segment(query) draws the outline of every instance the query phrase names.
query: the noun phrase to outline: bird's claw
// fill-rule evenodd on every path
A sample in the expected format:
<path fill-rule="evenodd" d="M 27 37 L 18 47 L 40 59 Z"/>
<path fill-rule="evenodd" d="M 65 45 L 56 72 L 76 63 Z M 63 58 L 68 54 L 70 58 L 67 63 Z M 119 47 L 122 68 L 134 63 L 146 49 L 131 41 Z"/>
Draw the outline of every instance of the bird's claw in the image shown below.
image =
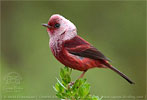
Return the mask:
<path fill-rule="evenodd" d="M 68 85 L 68 87 L 73 86 L 75 82 L 70 82 Z"/>

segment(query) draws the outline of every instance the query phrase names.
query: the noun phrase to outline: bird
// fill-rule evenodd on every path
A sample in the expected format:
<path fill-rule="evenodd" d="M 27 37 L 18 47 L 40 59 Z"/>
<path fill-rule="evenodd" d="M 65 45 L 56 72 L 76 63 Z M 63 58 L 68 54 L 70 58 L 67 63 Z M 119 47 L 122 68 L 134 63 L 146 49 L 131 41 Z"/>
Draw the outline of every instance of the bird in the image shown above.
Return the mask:
<path fill-rule="evenodd" d="M 77 29 L 75 25 L 72 22 L 61 15 L 59 14 L 53 14 L 49 19 L 48 23 L 47 24 L 43 24 L 41 25 L 47 28 L 47 31 L 50 38 L 49 42 L 49 46 L 51 50 L 51 51 L 57 60 L 64 65 L 73 69 L 78 70 L 83 72 L 79 77 L 78 79 L 82 78 L 87 71 L 92 68 L 108 68 L 112 70 L 118 74 L 131 84 L 133 84 L 135 83 L 124 74 L 114 67 L 109 63 L 110 61 L 108 58 L 92 45 L 77 34 Z"/>

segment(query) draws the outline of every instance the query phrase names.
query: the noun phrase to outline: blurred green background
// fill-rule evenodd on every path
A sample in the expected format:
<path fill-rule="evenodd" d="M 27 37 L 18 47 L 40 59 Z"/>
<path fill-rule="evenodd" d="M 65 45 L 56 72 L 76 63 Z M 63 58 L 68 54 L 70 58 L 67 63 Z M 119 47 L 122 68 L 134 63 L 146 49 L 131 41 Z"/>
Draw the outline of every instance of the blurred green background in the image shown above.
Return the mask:
<path fill-rule="evenodd" d="M 56 82 L 56 77 L 60 77 L 59 76 L 60 67 L 65 67 L 57 61 L 53 56 L 50 49 L 48 44 L 49 38 L 45 28 L 41 26 L 41 23 L 47 23 L 50 16 L 57 13 L 62 15 L 73 22 L 76 26 L 78 30 L 78 34 L 86 40 L 88 41 L 105 54 L 109 58 L 112 60 L 111 64 L 127 75 L 129 77 L 137 84 L 131 85 L 114 72 L 108 69 L 97 69 L 97 68 L 89 70 L 84 77 L 86 78 L 91 85 L 91 94 L 99 96 L 104 96 L 104 100 L 118 100 L 118 98 L 127 98 L 124 100 L 130 100 L 130 98 L 139 98 L 143 99 L 145 95 L 146 91 L 146 23 L 146 1 L 41 1 L 31 1 L 33 2 L 27 1 L 20 2 L 18 1 L 2 1 L 1 4 L 1 72 L 1 93 L 4 100 L 12 99 L 15 96 L 26 96 L 32 100 L 36 99 L 41 100 L 48 99 L 53 100 L 55 93 L 52 87 Z M 81 73 L 81 72 L 74 70 L 72 74 L 72 80 L 75 80 Z M 17 84 L 16 79 L 20 82 Z"/>

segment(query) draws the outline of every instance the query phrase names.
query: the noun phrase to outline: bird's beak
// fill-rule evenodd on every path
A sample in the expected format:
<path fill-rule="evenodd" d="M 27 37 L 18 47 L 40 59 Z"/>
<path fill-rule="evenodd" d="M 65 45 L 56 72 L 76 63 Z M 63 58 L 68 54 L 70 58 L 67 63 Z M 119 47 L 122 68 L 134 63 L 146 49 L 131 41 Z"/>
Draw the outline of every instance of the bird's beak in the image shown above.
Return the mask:
<path fill-rule="evenodd" d="M 51 26 L 47 24 L 42 24 L 42 26 L 49 28 L 51 28 Z"/>

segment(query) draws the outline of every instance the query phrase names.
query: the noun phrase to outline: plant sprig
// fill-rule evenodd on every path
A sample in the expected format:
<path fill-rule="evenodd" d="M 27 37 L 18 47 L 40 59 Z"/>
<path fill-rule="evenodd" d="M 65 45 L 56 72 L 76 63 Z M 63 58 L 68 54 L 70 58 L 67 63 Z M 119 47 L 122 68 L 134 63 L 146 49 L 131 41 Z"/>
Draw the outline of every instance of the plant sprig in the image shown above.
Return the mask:
<path fill-rule="evenodd" d="M 54 87 L 53 87 L 56 92 L 56 96 L 61 99 L 64 100 L 100 100 L 103 98 L 99 98 L 98 96 L 91 95 L 90 92 L 90 84 L 86 82 L 86 79 L 80 79 L 76 80 L 71 86 L 72 81 L 71 83 L 71 77 L 70 77 L 72 70 L 72 69 L 67 68 L 69 67 L 63 67 L 65 68 L 61 68 L 60 73 L 61 82 L 58 78 L 57 81 L 57 82 Z"/>

